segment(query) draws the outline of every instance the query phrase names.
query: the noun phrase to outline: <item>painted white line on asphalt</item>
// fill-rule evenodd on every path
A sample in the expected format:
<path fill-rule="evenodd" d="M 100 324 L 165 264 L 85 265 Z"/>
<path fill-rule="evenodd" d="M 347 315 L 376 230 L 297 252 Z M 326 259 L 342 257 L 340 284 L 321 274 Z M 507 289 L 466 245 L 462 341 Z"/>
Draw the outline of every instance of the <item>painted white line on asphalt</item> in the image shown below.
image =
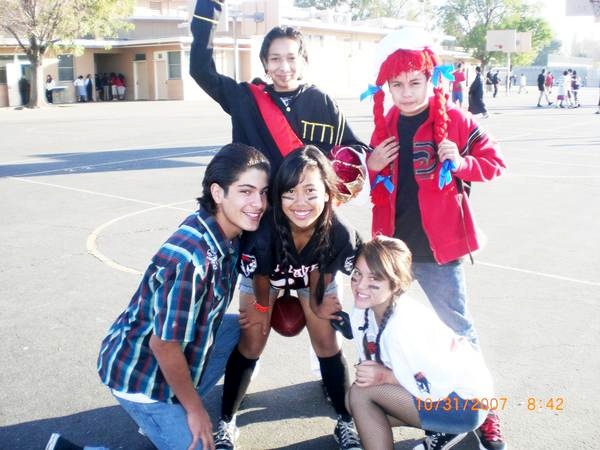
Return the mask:
<path fill-rule="evenodd" d="M 534 137 L 539 138 L 540 134 L 545 135 L 543 139 L 546 140 L 563 140 L 568 139 L 571 143 L 574 138 L 565 138 L 559 133 L 555 136 L 548 136 L 549 132 L 555 133 L 562 130 L 568 130 L 572 133 L 574 131 L 572 122 L 567 125 L 555 127 L 553 127 L 549 130 L 545 128 L 539 129 L 535 128 L 531 131 L 524 133 L 512 135 L 505 139 L 497 141 L 500 143 L 518 141 L 528 137 Z M 592 119 L 584 122 L 577 122 L 577 128 L 588 129 L 594 129 L 597 125 L 597 120 Z M 596 136 L 583 136 L 575 138 L 576 140 L 589 139 Z M 487 128 L 486 131 L 490 131 Z M 496 133 L 492 133 L 493 136 Z"/>
<path fill-rule="evenodd" d="M 562 178 L 573 179 L 600 178 L 600 175 L 546 175 L 542 175 L 520 174 L 511 173 L 502 176 L 507 178 L 516 177 L 539 178 L 546 178 L 551 179 Z"/>
<path fill-rule="evenodd" d="M 166 208 L 189 212 L 189 209 L 182 208 L 178 208 L 172 205 L 180 204 L 191 201 L 189 200 L 168 204 L 162 204 L 120 196 L 87 190 L 37 181 L 14 177 L 7 177 L 17 181 L 30 183 L 95 195 L 124 200 L 153 206 L 150 208 L 121 216 L 106 223 L 97 228 L 88 239 L 88 249 L 89 251 L 90 239 L 93 234 L 93 246 L 95 246 L 95 241 L 101 231 L 116 222 L 124 218 L 132 216 L 156 209 Z M 523 269 L 478 261 L 479 264 L 497 268 L 536 275 L 566 281 L 593 286 L 600 286 L 600 282 L 594 282 L 566 277 Z M 113 261 L 109 258 L 103 255 L 98 251 L 99 256 L 94 255 L 111 267 L 130 273 L 139 274 L 138 270 L 123 266 Z"/>
<path fill-rule="evenodd" d="M 550 278 L 574 283 L 587 285 L 592 286 L 600 286 L 600 282 L 596 282 L 572 278 L 559 275 L 550 274 L 531 270 L 518 268 L 510 266 L 507 266 L 479 261 L 477 261 L 476 264 L 480 264 L 486 266 L 512 271 L 534 275 L 542 277 Z"/>
<path fill-rule="evenodd" d="M 157 207 L 165 207 L 165 205 L 159 203 L 148 201 L 131 198 L 122 196 L 83 189 L 77 188 L 51 183 L 41 182 L 19 177 L 6 177 L 9 179 L 21 182 L 40 185 L 50 187 L 62 189 L 71 191 L 99 196 L 128 201 L 141 204 L 149 205 Z"/>
<path fill-rule="evenodd" d="M 538 164 L 546 164 L 551 165 L 570 166 L 579 167 L 594 168 L 600 168 L 598 165 L 582 164 L 575 163 L 559 162 L 539 160 L 522 158 L 514 158 L 510 157 L 512 158 L 507 158 L 511 161 L 517 161 L 530 162 Z"/>
<path fill-rule="evenodd" d="M 66 167 L 44 171 L 32 172 L 14 175 L 12 177 L 20 177 L 60 172 L 71 171 L 79 169 L 87 169 L 104 166 L 126 163 L 159 159 L 168 159 L 173 157 L 177 157 L 209 152 L 214 150 L 212 149 L 205 149 L 203 150 L 195 150 L 190 152 L 186 152 L 167 154 L 144 158 L 139 158 L 124 160 L 119 160 L 101 163 L 70 167 Z M 219 149 L 215 147 L 215 150 Z"/>
<path fill-rule="evenodd" d="M 68 156 L 71 157 L 90 154 L 99 152 L 106 153 L 124 151 L 149 150 L 170 149 L 183 146 L 192 147 L 197 147 L 201 145 L 197 140 L 191 141 L 188 140 L 184 141 L 174 141 L 143 146 L 135 147 L 128 147 L 110 148 L 102 149 L 102 148 L 91 150 L 87 152 L 81 152 L 69 153 Z M 4 166 L 22 164 L 34 164 L 39 163 L 36 161 L 44 162 L 55 161 L 52 156 L 33 155 L 31 158 L 27 159 L 14 161 L 0 162 L 0 166 Z M 219 149 L 218 147 L 206 149 L 209 151 L 215 151 Z"/>
<path fill-rule="evenodd" d="M 120 216 L 105 223 L 96 228 L 88 237 L 86 244 L 88 252 L 110 267 L 127 273 L 140 274 L 139 270 L 124 266 L 116 262 L 102 253 L 98 248 L 96 242 L 99 235 L 102 231 L 120 220 L 157 209 L 172 209 L 191 213 L 190 209 L 175 207 L 177 205 L 192 201 L 190 199 L 169 204 L 163 204 L 109 194 L 43 182 L 36 181 L 15 177 L 9 177 L 9 179 L 29 183 L 94 195 L 128 201 L 141 204 L 152 205 L 152 207 L 142 210 Z"/>
<path fill-rule="evenodd" d="M 97 240 L 100 234 L 106 229 L 112 225 L 124 219 L 132 217 L 137 215 L 164 208 L 173 209 L 189 212 L 191 211 L 189 209 L 179 208 L 174 206 L 188 202 L 189 200 L 164 205 L 160 205 L 123 215 L 106 222 L 95 229 L 88 237 L 86 243 L 87 252 L 101 261 L 101 262 L 114 269 L 127 273 L 138 275 L 143 273 L 139 270 L 125 266 L 108 257 L 98 249 Z"/>
<path fill-rule="evenodd" d="M 28 159 L 15 161 L 0 162 L 0 166 L 5 166 L 25 164 L 40 164 L 54 162 L 54 158 L 51 156 L 33 156 Z M 82 155 L 87 153 L 85 152 L 78 152 L 76 153 L 69 154 L 69 156 L 77 156 Z"/>

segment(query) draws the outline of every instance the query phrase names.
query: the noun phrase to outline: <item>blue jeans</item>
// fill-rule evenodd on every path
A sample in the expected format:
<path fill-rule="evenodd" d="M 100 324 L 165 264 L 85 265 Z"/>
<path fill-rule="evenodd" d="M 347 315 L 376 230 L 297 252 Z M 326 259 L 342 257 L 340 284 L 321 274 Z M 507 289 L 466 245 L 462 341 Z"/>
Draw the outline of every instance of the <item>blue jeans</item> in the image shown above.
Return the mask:
<path fill-rule="evenodd" d="M 449 410 L 444 400 L 430 402 L 424 401 L 419 402 L 413 395 L 413 400 L 418 411 L 422 429 L 453 434 L 458 434 L 468 432 L 479 428 L 487 416 L 487 410 L 477 407 L 474 400 L 464 400 L 453 391 L 445 398 L 450 400 L 450 406 Z"/>
<path fill-rule="evenodd" d="M 116 397 L 119 403 L 138 425 L 145 434 L 159 450 L 187 450 L 192 440 L 192 436 L 187 424 L 186 410 L 179 404 L 169 404 L 164 402 L 144 403 L 138 403 Z M 223 375 L 230 354 L 239 341 L 240 331 L 237 314 L 226 314 L 219 328 L 209 360 L 197 390 L 201 398 L 205 398 Z M 196 450 L 202 450 L 201 443 Z"/>
<path fill-rule="evenodd" d="M 448 326 L 457 334 L 468 338 L 474 345 L 478 347 L 478 338 L 467 307 L 467 291 L 464 270 L 462 262 L 452 262 L 441 266 L 436 263 L 418 262 L 413 262 L 412 269 L 415 278 L 427 296 L 438 316 Z"/>

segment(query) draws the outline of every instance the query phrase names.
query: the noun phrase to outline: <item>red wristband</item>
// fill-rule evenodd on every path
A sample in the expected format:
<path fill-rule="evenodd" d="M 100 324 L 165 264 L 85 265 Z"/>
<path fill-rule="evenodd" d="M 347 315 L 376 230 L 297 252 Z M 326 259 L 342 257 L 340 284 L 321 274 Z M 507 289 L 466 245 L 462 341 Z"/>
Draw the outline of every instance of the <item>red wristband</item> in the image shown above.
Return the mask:
<path fill-rule="evenodd" d="M 269 306 L 264 306 L 259 304 L 258 302 L 254 301 L 253 305 L 256 310 L 261 313 L 267 313 L 269 310 Z"/>

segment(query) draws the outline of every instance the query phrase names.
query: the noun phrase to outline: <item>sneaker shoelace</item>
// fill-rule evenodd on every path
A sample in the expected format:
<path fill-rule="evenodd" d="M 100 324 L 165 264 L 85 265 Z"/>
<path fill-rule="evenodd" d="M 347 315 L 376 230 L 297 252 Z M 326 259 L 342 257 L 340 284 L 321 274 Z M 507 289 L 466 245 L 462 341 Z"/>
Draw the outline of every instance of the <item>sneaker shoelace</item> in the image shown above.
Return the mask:
<path fill-rule="evenodd" d="M 499 423 L 498 416 L 494 414 L 490 414 L 483 423 L 480 428 L 486 440 L 491 441 L 503 441 Z"/>
<path fill-rule="evenodd" d="M 225 421 L 221 421 L 218 426 L 215 438 L 215 444 L 223 443 L 232 444 L 233 442 L 233 436 L 229 426 Z"/>
<path fill-rule="evenodd" d="M 340 419 L 339 423 L 340 445 L 343 447 L 360 446 L 360 441 L 358 440 L 355 432 L 350 424 Z"/>
<path fill-rule="evenodd" d="M 438 438 L 441 438 L 445 436 L 445 434 L 443 433 L 435 433 L 430 435 L 429 436 L 429 444 L 433 445 L 437 445 L 438 443 Z"/>

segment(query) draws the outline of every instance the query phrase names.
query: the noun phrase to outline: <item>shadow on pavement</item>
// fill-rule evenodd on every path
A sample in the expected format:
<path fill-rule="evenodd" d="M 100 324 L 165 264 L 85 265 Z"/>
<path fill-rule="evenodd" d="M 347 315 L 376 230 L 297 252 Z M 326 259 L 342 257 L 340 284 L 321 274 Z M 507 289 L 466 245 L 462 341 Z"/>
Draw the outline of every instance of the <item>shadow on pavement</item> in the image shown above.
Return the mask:
<path fill-rule="evenodd" d="M 28 155 L 33 158 L 47 158 L 49 161 L 30 163 L 4 164 L 0 166 L 0 177 L 13 176 L 41 176 L 106 172 L 134 170 L 159 169 L 204 166 L 204 164 L 190 162 L 188 158 L 193 157 L 214 155 L 218 149 L 217 147 L 178 147 L 176 148 L 158 148 L 93 152 L 79 153 L 66 153 L 40 154 Z"/>
<path fill-rule="evenodd" d="M 120 406 L 112 406 L 83 412 L 67 416 L 44 419 L 8 426 L 0 428 L 0 449 L 5 450 L 43 450 L 52 433 L 57 432 L 76 444 L 94 446 L 105 446 L 115 450 L 153 450 L 154 446 L 144 437 L 138 434 L 136 425 Z"/>
<path fill-rule="evenodd" d="M 43 450 L 52 432 L 57 432 L 78 445 L 104 446 L 114 450 L 155 450 L 150 441 L 138 433 L 138 427 L 119 406 L 110 406 L 66 416 L 21 423 L 0 428 L 0 450 Z M 319 380 L 248 394 L 240 409 L 237 422 L 244 434 L 244 426 L 262 422 L 279 421 L 289 419 L 329 416 L 333 419 L 335 415 L 332 408 L 324 398 Z M 276 448 L 280 450 L 320 450 L 337 448 L 331 434 Z M 205 404 L 214 424 L 219 416 L 222 385 L 218 385 L 205 399 Z M 471 432 L 465 440 L 453 449 L 458 450 L 475 450 L 479 448 L 477 438 Z M 411 450 L 420 440 L 406 439 L 395 443 L 394 450 Z M 264 450 L 268 448 L 242 445 L 243 450 Z M 288 433 L 294 430 L 289 428 L 281 432 Z M 287 438 L 290 442 L 295 439 L 293 435 Z M 243 435 L 240 439 L 243 445 Z"/>

